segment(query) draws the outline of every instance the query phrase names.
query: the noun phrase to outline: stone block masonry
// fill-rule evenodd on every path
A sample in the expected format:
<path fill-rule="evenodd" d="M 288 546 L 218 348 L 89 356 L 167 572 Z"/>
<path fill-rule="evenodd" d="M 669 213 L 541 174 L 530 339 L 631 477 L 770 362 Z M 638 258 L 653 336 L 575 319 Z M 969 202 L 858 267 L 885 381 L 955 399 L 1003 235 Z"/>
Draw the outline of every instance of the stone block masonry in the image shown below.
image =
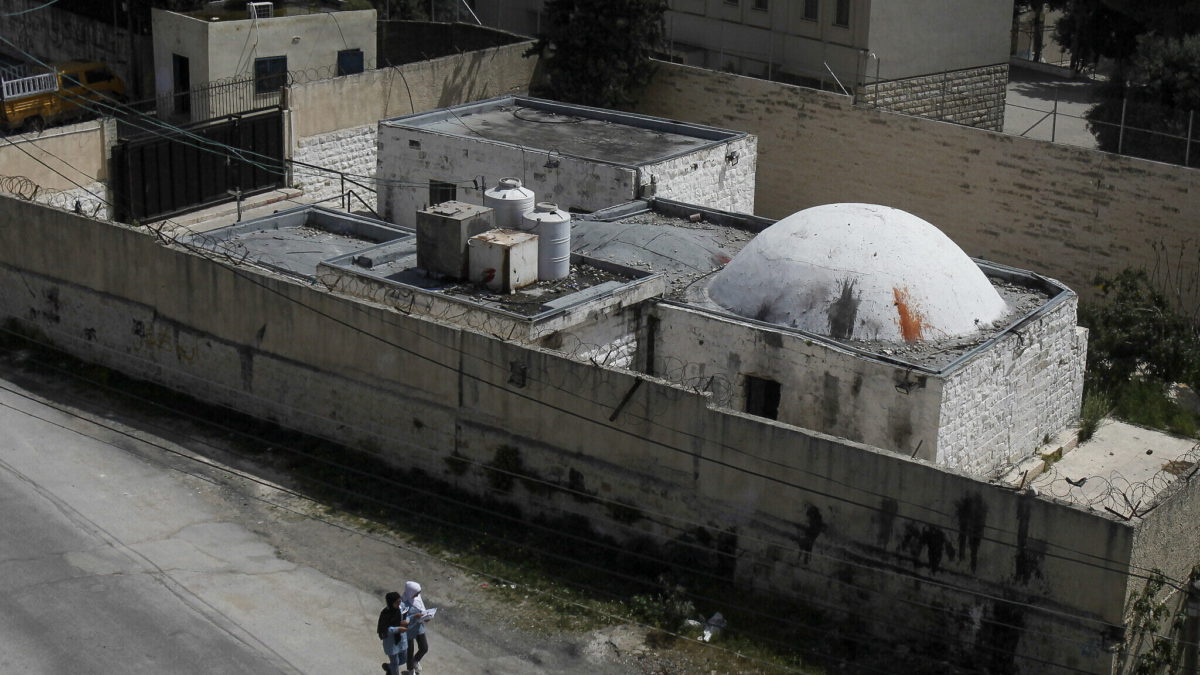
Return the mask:
<path fill-rule="evenodd" d="M 983 67 L 952 71 L 918 77 L 864 84 L 857 90 L 858 105 L 899 113 L 918 116 L 996 131 L 1003 130 L 1006 89 L 1009 77 L 1009 64 L 1003 63 Z"/>
<path fill-rule="evenodd" d="M 377 125 L 366 125 L 298 139 L 293 157 L 296 162 L 321 167 L 328 170 L 313 169 L 299 164 L 293 164 L 293 184 L 304 191 L 312 200 L 317 202 L 342 195 L 344 190 L 352 190 L 373 208 L 376 208 L 378 186 L 375 180 L 377 165 Z M 346 174 L 344 182 L 337 172 Z M 354 202 L 352 210 L 361 204 Z"/>

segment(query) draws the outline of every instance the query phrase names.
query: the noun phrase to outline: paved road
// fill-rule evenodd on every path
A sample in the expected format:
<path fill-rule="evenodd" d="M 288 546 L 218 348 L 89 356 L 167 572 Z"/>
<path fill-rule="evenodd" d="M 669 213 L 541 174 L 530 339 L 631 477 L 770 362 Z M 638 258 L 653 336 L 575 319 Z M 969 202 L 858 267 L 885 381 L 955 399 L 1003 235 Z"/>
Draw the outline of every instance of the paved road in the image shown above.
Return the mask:
<path fill-rule="evenodd" d="M 0 368 L 0 630 L 0 673 L 377 673 L 383 655 L 372 635 L 382 592 L 401 585 L 406 577 L 424 580 L 433 604 L 441 607 L 426 673 L 493 673 L 624 672 L 611 658 L 612 638 L 604 636 L 530 636 L 506 627 L 502 617 L 490 614 L 478 580 L 421 553 L 303 514 L 304 500 L 257 478 L 243 479 L 189 451 L 187 442 L 175 443 L 119 421 L 100 404 L 81 411 L 55 401 L 42 400 L 5 378 Z"/>
<path fill-rule="evenodd" d="M 1010 77 L 1007 90 L 1004 132 L 1036 139 L 1090 148 L 1096 148 L 1096 138 L 1088 131 L 1084 115 L 1091 106 L 1098 82 L 1051 75 L 1015 66 L 1010 69 Z M 1057 109 L 1058 115 L 1051 114 Z"/>

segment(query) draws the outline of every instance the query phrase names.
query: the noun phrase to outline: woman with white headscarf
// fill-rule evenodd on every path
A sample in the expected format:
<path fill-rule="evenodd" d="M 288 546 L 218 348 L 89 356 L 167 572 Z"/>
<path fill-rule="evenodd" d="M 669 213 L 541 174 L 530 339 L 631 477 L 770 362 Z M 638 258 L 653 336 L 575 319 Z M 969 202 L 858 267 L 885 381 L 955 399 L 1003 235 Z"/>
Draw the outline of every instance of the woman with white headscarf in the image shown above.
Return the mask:
<path fill-rule="evenodd" d="M 427 611 L 420 595 L 421 591 L 421 585 L 414 581 L 407 581 L 402 599 L 405 604 L 412 607 L 410 627 L 415 626 L 415 630 L 410 630 L 408 636 L 407 667 L 409 672 L 413 675 L 419 675 L 421 671 L 419 663 L 428 651 L 428 645 L 425 633 L 425 622 L 420 617 Z"/>

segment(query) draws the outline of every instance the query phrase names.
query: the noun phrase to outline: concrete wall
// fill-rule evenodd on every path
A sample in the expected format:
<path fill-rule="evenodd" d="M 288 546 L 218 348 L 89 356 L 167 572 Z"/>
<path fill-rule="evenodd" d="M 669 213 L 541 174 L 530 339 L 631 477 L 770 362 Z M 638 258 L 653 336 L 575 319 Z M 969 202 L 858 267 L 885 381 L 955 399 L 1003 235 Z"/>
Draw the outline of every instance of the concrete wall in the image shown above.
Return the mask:
<path fill-rule="evenodd" d="M 584 362 L 338 296 L 321 289 L 161 246 L 150 233 L 0 197 L 0 318 L 14 318 L 78 355 L 298 429 L 380 449 L 381 461 L 424 468 L 430 476 L 534 513 L 575 523 L 569 535 L 606 536 L 734 582 L 739 596 L 751 589 L 810 602 L 846 635 L 875 635 L 861 647 L 877 646 L 898 662 L 897 643 L 916 654 L 1008 672 L 1043 672 L 1036 656 L 1095 673 L 1107 670 L 1112 656 L 1098 649 L 1104 623 L 1120 622 L 1133 534 L 1129 523 L 1007 490 L 869 447 L 710 407 L 706 396 L 647 377 Z M 489 467 L 507 446 L 519 454 L 522 480 L 494 481 Z"/>
<path fill-rule="evenodd" d="M 569 156 L 559 156 L 559 167 L 547 168 L 547 152 L 525 149 L 515 145 L 462 136 L 454 136 L 381 122 L 379 126 L 379 152 L 378 177 L 381 181 L 380 192 L 381 213 L 388 221 L 413 226 L 416 211 L 430 205 L 428 185 L 431 180 L 458 184 L 457 200 L 477 204 L 483 204 L 483 192 L 494 187 L 500 178 L 519 177 L 524 185 L 535 192 L 535 201 L 553 201 L 562 209 L 596 210 L 635 199 L 638 195 L 638 173 L 636 169 Z"/>
<path fill-rule="evenodd" d="M 818 91 L 671 64 L 662 64 L 636 112 L 748 131 L 759 137 L 756 207 L 758 215 L 780 218 L 813 205 L 835 202 L 879 203 L 909 211 L 939 227 L 970 255 L 1051 275 L 1088 297 L 1095 274 L 1113 275 L 1129 265 L 1178 273 L 1187 281 L 1200 274 L 1200 261 L 1195 242 L 1200 241 L 1200 174 L 1191 169 L 856 107 L 847 98 Z M 1197 285 L 1183 290 L 1186 302 L 1198 302 Z"/>
<path fill-rule="evenodd" d="M 116 124 L 112 119 L 89 121 L 71 125 L 49 128 L 39 134 L 31 133 L 8 136 L 0 147 L 0 176 L 25 176 L 38 186 L 41 191 L 66 191 L 108 180 L 108 161 L 117 138 Z"/>
<path fill-rule="evenodd" d="M 640 168 L 639 184 L 652 182 L 657 186 L 655 196 L 737 213 L 753 213 L 757 157 L 757 137 L 749 136 Z"/>
<path fill-rule="evenodd" d="M 870 4 L 869 31 L 869 48 L 879 60 L 880 77 L 887 80 L 907 78 L 946 71 L 955 71 L 1007 63 L 1010 49 L 1013 0 L 876 0 Z M 872 58 L 871 75 L 875 67 Z"/>
<path fill-rule="evenodd" d="M 351 76 L 292 85 L 287 88 L 286 100 L 289 111 L 289 147 L 295 160 L 360 176 L 375 177 L 377 168 L 377 142 L 378 120 L 402 114 L 425 111 L 506 94 L 527 93 L 537 58 L 522 58 L 525 44 L 515 44 L 389 68 L 374 70 Z M 342 186 L 338 176 L 294 166 L 293 183 L 319 199 L 341 194 Z M 345 187 L 361 194 L 374 207 L 376 195 L 348 183 Z M 353 179 L 376 189 L 373 180 Z"/>
<path fill-rule="evenodd" d="M 424 21 L 381 20 L 377 23 L 380 67 L 398 65 L 519 43 L 530 45 L 529 37 L 468 23 L 439 23 Z"/>
<path fill-rule="evenodd" d="M 942 389 L 942 400 L 939 418 L 937 464 L 975 475 L 986 476 L 1002 466 L 1029 456 L 1041 445 L 1044 437 L 1053 436 L 1077 420 L 1082 400 L 1087 343 L 1087 331 L 1076 326 L 1077 297 L 1070 296 L 1038 317 L 1006 335 L 989 349 L 947 374 Z"/>

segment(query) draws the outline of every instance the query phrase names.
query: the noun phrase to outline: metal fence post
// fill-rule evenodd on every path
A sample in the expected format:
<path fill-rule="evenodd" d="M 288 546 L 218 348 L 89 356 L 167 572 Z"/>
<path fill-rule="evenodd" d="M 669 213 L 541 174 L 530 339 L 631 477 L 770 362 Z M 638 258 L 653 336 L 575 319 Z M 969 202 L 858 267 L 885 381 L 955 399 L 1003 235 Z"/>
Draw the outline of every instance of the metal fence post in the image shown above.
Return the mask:
<path fill-rule="evenodd" d="M 1126 111 L 1128 100 L 1127 92 L 1123 98 L 1118 144 L 1117 153 L 1122 155 L 1123 145 L 1123 140 L 1125 128 Z"/>
<path fill-rule="evenodd" d="M 1055 96 L 1052 114 L 1052 127 L 1051 142 L 1055 142 L 1056 138 L 1056 132 L 1057 110 L 1059 98 L 1059 87 L 1055 86 Z"/>
<path fill-rule="evenodd" d="M 1189 121 L 1186 144 L 1185 147 L 1185 160 L 1184 165 L 1185 167 L 1190 165 L 1190 145 L 1192 133 L 1194 117 L 1194 110 L 1189 112 Z"/>

